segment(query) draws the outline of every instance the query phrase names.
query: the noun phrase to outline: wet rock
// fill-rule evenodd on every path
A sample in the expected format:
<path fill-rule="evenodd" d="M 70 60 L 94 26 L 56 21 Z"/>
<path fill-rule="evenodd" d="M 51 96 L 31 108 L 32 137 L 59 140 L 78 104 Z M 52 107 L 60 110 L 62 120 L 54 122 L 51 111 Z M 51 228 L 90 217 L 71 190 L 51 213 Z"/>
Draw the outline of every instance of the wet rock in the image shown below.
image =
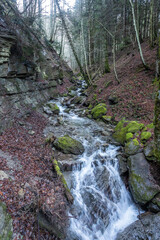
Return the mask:
<path fill-rule="evenodd" d="M 6 207 L 4 203 L 0 202 L 0 239 L 3 240 L 8 240 L 12 239 L 13 231 L 12 220 L 10 216 L 7 212 L 7 211 Z"/>
<path fill-rule="evenodd" d="M 81 161 L 75 161 L 73 160 L 69 161 L 68 159 L 64 161 L 58 161 L 58 164 L 62 172 L 68 171 L 81 170 L 82 166 L 83 166 L 83 162 Z"/>
<path fill-rule="evenodd" d="M 47 103 L 46 106 L 49 107 L 52 112 L 52 113 L 57 114 L 59 114 L 60 110 L 58 106 L 54 103 Z"/>
<path fill-rule="evenodd" d="M 139 153 L 135 155 L 129 157 L 128 161 L 129 171 L 129 183 L 130 187 L 134 200 L 138 203 L 142 205 L 147 204 L 160 192 L 160 186 L 157 185 L 150 172 L 150 168 L 149 164 L 145 158 L 143 153 Z"/>
<path fill-rule="evenodd" d="M 160 230 L 159 226 L 160 218 L 160 213 L 156 214 L 148 214 L 141 217 L 140 220 L 138 220 L 127 227 L 125 230 L 118 234 L 118 235 L 116 238 L 116 240 L 134 240 L 132 239 L 141 240 L 159 240 L 160 238 Z"/>
<path fill-rule="evenodd" d="M 121 176 L 125 175 L 126 174 L 128 170 L 127 165 L 127 159 L 120 155 L 118 155 L 117 158 L 119 162 L 119 172 Z"/>
<path fill-rule="evenodd" d="M 66 135 L 62 137 L 59 137 L 54 143 L 54 145 L 56 148 L 64 153 L 71 153 L 77 155 L 82 154 L 84 152 L 84 148 L 81 142 L 78 141 L 72 138 L 67 135 Z"/>

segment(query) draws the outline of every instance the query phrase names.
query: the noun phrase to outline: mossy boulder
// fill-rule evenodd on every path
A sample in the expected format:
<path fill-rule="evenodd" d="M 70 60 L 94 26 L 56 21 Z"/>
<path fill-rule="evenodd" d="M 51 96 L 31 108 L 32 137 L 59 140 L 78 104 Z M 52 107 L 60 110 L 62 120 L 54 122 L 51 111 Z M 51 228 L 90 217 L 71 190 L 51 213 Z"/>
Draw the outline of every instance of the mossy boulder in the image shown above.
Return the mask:
<path fill-rule="evenodd" d="M 124 119 L 122 119 L 117 125 L 115 128 L 115 134 L 114 132 L 113 137 L 115 140 L 123 145 L 124 145 L 125 141 L 126 141 L 126 137 L 127 133 L 131 133 L 133 134 L 143 129 L 144 128 L 144 124 L 140 123 L 136 121 L 128 121 Z"/>
<path fill-rule="evenodd" d="M 147 131 L 143 131 L 141 134 L 141 141 L 144 143 L 150 139 L 152 135 L 151 132 Z"/>
<path fill-rule="evenodd" d="M 57 139 L 56 140 L 53 144 L 56 148 L 62 152 L 67 154 L 70 153 L 75 154 L 73 155 L 78 155 L 83 153 L 84 152 L 84 148 L 81 142 L 78 141 L 72 138 L 67 135 L 66 135 L 62 137 L 60 137 Z"/>
<path fill-rule="evenodd" d="M 49 107 L 51 111 L 55 114 L 59 114 L 60 110 L 58 106 L 54 103 L 48 103 L 46 104 L 48 108 Z"/>
<path fill-rule="evenodd" d="M 138 154 L 131 156 L 128 158 L 129 176 L 129 183 L 132 194 L 135 201 L 136 202 L 142 205 L 144 205 L 149 204 L 149 203 L 160 191 L 160 186 L 157 185 L 154 179 L 150 173 L 150 166 L 146 159 L 145 158 L 143 153 L 138 153 Z"/>
<path fill-rule="evenodd" d="M 156 161 L 155 152 L 155 147 L 154 142 L 151 142 L 148 144 L 147 145 L 144 149 L 144 154 L 147 160 L 152 161 Z"/>
<path fill-rule="evenodd" d="M 12 239 L 13 231 L 12 220 L 10 216 L 7 212 L 6 209 L 6 205 L 4 203 L 0 202 L 0 240 L 10 240 Z"/>
<path fill-rule="evenodd" d="M 97 105 L 92 109 L 91 113 L 94 119 L 96 119 L 100 118 L 104 115 L 105 115 L 107 111 L 106 104 L 102 103 L 101 103 Z"/>
<path fill-rule="evenodd" d="M 137 153 L 140 149 L 140 145 L 137 139 L 134 139 L 125 144 L 125 153 L 128 155 L 133 155 Z"/>

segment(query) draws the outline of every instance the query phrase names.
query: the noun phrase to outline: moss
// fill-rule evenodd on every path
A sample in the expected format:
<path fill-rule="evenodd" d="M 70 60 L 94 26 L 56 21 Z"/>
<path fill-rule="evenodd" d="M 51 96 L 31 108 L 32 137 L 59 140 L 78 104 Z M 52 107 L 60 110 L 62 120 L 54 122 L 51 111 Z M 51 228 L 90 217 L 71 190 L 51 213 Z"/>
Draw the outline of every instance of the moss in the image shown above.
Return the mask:
<path fill-rule="evenodd" d="M 143 131 L 141 134 L 141 141 L 144 142 L 145 142 L 150 139 L 152 135 L 151 132 L 147 131 Z"/>
<path fill-rule="evenodd" d="M 93 97 L 94 100 L 98 99 L 97 98 L 97 94 L 94 94 Z"/>
<path fill-rule="evenodd" d="M 102 115 L 102 120 L 106 123 L 108 123 L 112 121 L 112 116 L 108 116 L 104 115 L 103 117 Z"/>
<path fill-rule="evenodd" d="M 144 124 L 143 123 L 139 123 L 136 121 L 132 121 L 128 124 L 127 129 L 128 127 L 128 132 L 135 133 L 143 129 L 144 128 Z"/>
<path fill-rule="evenodd" d="M 153 129 L 154 128 L 154 124 L 152 122 L 150 125 L 149 123 L 146 127 L 150 129 Z"/>
<path fill-rule="evenodd" d="M 73 197 L 71 193 L 69 188 L 68 187 L 68 186 L 63 174 L 60 169 L 58 163 L 56 159 L 52 159 L 54 168 L 57 174 L 57 175 L 60 179 L 65 189 L 66 196 L 70 203 L 71 202 L 72 204 L 73 200 Z"/>
<path fill-rule="evenodd" d="M 93 107 L 92 104 L 89 104 L 88 110 L 89 109 L 90 111 Z"/>
<path fill-rule="evenodd" d="M 77 155 L 82 154 L 84 152 L 84 148 L 82 144 L 78 141 L 72 138 L 67 135 L 66 135 L 62 137 L 59 137 L 56 141 L 55 143 L 54 141 L 54 145 L 56 148 L 64 153 L 71 153 Z"/>
<path fill-rule="evenodd" d="M 11 240 L 12 238 L 13 233 L 12 220 L 11 216 L 7 213 L 6 205 L 4 203 L 0 202 L 0 207 L 2 210 L 2 217 L 1 215 L 2 220 L 4 220 L 3 224 L 2 225 L 3 228 L 1 229 L 2 231 L 0 233 L 0 240 Z"/>
<path fill-rule="evenodd" d="M 92 109 L 91 113 L 94 119 L 96 119 L 100 118 L 104 115 L 105 115 L 107 111 L 106 104 L 102 103 L 101 103 L 97 105 Z"/>
<path fill-rule="evenodd" d="M 132 139 L 134 140 L 131 140 L 125 144 L 125 153 L 129 155 L 131 155 L 135 154 L 139 151 L 140 147 L 140 145 L 137 139 Z"/>
<path fill-rule="evenodd" d="M 59 107 L 57 105 L 53 103 L 47 103 L 47 105 L 51 110 L 53 112 L 58 114 L 60 111 Z"/>
<path fill-rule="evenodd" d="M 144 128 L 144 124 L 134 121 L 126 121 L 124 117 L 117 125 L 115 128 L 115 133 L 113 135 L 114 139 L 123 145 L 125 143 L 126 139 L 126 134 L 128 133 L 132 133 L 132 134 L 137 132 L 143 129 Z"/>
<path fill-rule="evenodd" d="M 133 138 L 133 134 L 131 133 L 127 133 L 126 136 L 126 140 L 127 142 L 131 139 Z"/>

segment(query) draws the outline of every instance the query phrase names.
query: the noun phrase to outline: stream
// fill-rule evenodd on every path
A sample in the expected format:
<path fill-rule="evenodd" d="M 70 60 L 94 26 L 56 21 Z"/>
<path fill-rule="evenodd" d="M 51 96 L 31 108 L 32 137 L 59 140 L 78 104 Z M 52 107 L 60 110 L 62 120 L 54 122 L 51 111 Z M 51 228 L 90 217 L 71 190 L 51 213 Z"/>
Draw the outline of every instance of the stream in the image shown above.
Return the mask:
<path fill-rule="evenodd" d="M 106 124 L 102 122 L 97 122 L 84 117 L 79 117 L 76 108 L 71 104 L 68 108 L 65 104 L 64 98 L 61 98 L 56 101 L 51 101 L 56 103 L 60 109 L 60 114 L 58 118 L 61 118 L 62 124 L 56 126 L 55 122 L 58 120 L 53 117 L 49 118 L 51 124 L 45 129 L 45 133 L 52 132 L 57 137 L 67 134 L 77 140 L 82 142 L 85 148 L 85 152 L 80 156 L 74 156 L 74 161 L 81 163 L 73 168 L 72 171 L 63 172 L 74 197 L 74 202 L 68 214 L 70 217 L 70 226 L 68 230 L 68 236 L 66 240 L 115 240 L 118 233 L 121 231 L 133 222 L 137 220 L 139 213 L 138 209 L 134 203 L 121 178 L 118 171 L 118 161 L 116 157 L 119 153 L 121 147 L 113 145 L 111 138 L 112 126 Z M 76 92 L 80 95 L 80 89 Z"/>

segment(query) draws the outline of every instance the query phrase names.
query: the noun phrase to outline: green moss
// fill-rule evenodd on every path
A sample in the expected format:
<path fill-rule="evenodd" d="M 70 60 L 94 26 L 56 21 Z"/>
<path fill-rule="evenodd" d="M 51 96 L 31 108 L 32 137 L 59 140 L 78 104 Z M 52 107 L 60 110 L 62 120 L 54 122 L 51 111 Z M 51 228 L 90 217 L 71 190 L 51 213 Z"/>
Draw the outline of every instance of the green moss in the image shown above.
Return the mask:
<path fill-rule="evenodd" d="M 11 240 L 12 238 L 13 233 L 12 220 L 11 216 L 7 213 L 6 205 L 4 203 L 0 202 L 0 211 L 2 215 L 1 217 L 1 221 L 3 220 L 2 226 L 1 226 L 2 228 L 0 234 L 0 240 Z"/>
<path fill-rule="evenodd" d="M 127 142 L 131 139 L 133 138 L 133 134 L 131 133 L 127 133 L 126 136 L 126 140 Z"/>
<path fill-rule="evenodd" d="M 91 113 L 94 119 L 96 119 L 100 118 L 104 115 L 105 115 L 107 111 L 106 104 L 102 103 L 101 103 L 97 105 L 92 109 Z"/>
<path fill-rule="evenodd" d="M 119 143 L 124 144 L 126 140 L 126 134 L 128 133 L 132 133 L 132 134 L 137 132 L 144 128 L 144 124 L 134 121 L 126 121 L 124 117 L 117 125 L 115 128 L 115 133 L 113 135 L 114 139 L 119 142 Z"/>
<path fill-rule="evenodd" d="M 154 128 L 154 124 L 152 122 L 150 125 L 149 123 L 146 127 L 150 129 L 153 129 Z"/>
<path fill-rule="evenodd" d="M 98 99 L 97 98 L 97 94 L 94 94 L 93 97 L 94 100 Z"/>
<path fill-rule="evenodd" d="M 151 132 L 145 131 L 144 130 L 141 134 L 141 141 L 144 142 L 150 139 L 152 135 Z"/>
<path fill-rule="evenodd" d="M 53 103 L 49 103 L 45 104 L 51 109 L 51 111 L 58 114 L 60 111 L 59 107 L 55 104 Z"/>
<path fill-rule="evenodd" d="M 58 163 L 56 159 L 52 159 L 54 168 L 56 172 L 58 177 L 59 177 L 65 189 L 66 196 L 68 200 L 68 201 L 72 203 L 73 201 L 73 197 L 70 191 L 70 189 L 69 189 L 66 181 L 63 174 L 60 169 Z"/>
<path fill-rule="evenodd" d="M 71 153 L 77 155 L 82 154 L 84 152 L 84 148 L 82 144 L 78 141 L 72 138 L 67 135 L 66 135 L 62 137 L 60 137 L 55 141 L 57 142 L 54 142 L 55 147 L 64 153 Z"/>
<path fill-rule="evenodd" d="M 104 115 L 103 117 L 102 115 L 102 120 L 106 123 L 107 123 L 111 122 L 112 118 L 112 116 L 108 116 Z"/>
<path fill-rule="evenodd" d="M 125 144 L 125 153 L 129 155 L 131 155 L 135 154 L 139 151 L 140 147 L 140 145 L 137 139 L 132 139 L 134 140 L 131 140 Z"/>
<path fill-rule="evenodd" d="M 128 127 L 128 132 L 135 133 L 143 129 L 144 128 L 144 124 L 143 123 L 139 123 L 136 121 L 132 121 L 128 124 L 127 129 Z"/>
<path fill-rule="evenodd" d="M 89 104 L 88 110 L 89 109 L 90 111 L 93 107 L 92 104 Z"/>

